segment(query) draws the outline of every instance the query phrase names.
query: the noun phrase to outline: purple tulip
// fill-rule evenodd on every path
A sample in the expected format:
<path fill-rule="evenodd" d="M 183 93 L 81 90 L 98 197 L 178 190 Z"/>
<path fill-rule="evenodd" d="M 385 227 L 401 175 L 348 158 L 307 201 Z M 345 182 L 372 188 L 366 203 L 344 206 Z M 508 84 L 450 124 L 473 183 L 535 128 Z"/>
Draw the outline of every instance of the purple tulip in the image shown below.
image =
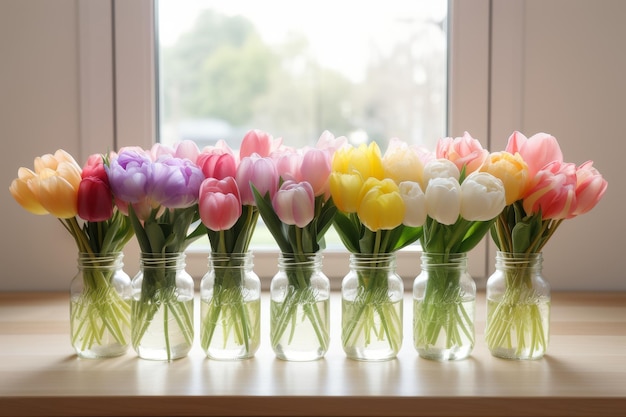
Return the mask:
<path fill-rule="evenodd" d="M 200 186 L 204 178 L 202 171 L 193 163 L 187 159 L 183 159 L 172 157 L 168 157 L 152 163 L 152 173 L 149 191 L 152 200 L 156 203 L 171 209 L 189 207 L 197 202 L 199 193 Z"/>
<path fill-rule="evenodd" d="M 152 162 L 148 156 L 135 150 L 124 150 L 111 160 L 107 171 L 111 188 L 116 198 L 117 199 L 127 203 L 136 203 L 146 199 L 148 192 L 149 183 L 152 176 Z"/>

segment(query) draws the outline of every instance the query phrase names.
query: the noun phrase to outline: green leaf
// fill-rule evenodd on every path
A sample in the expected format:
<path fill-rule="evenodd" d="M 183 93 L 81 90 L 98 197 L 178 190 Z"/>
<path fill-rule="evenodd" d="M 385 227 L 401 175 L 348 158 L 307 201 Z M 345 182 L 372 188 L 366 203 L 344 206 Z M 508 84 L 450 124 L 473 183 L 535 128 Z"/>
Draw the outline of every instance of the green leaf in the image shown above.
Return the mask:
<path fill-rule="evenodd" d="M 286 237 L 283 231 L 283 223 L 275 212 L 270 199 L 269 192 L 268 192 L 262 197 L 254 185 L 251 185 L 252 190 L 257 207 L 260 215 L 276 242 L 282 252 L 287 253 L 291 252 L 291 245 L 289 241 Z"/>
<path fill-rule="evenodd" d="M 353 253 L 359 253 L 360 251 L 359 244 L 360 230 L 356 228 L 348 214 L 338 211 L 334 217 L 333 223 L 339 236 L 347 250 Z"/>
<path fill-rule="evenodd" d="M 129 218 L 140 248 L 143 253 L 152 253 L 152 248 L 148 236 L 141 222 L 138 218 L 131 204 L 129 204 L 128 207 L 129 214 Z"/>
<path fill-rule="evenodd" d="M 491 227 L 495 221 L 495 219 L 488 221 L 477 221 L 473 222 L 465 237 L 458 248 L 458 252 L 461 253 L 468 252 L 476 246 L 483 238 L 491 228 Z"/>

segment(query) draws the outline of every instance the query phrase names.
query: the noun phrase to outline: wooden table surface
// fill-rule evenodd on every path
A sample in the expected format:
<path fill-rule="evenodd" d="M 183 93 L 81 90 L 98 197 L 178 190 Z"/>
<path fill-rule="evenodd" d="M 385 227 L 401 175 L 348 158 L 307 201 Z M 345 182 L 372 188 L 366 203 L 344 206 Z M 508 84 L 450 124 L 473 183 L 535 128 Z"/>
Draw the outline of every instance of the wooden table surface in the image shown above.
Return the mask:
<path fill-rule="evenodd" d="M 626 416 L 626 293 L 557 293 L 553 295 L 550 345 L 546 357 L 535 361 L 511 361 L 494 358 L 489 353 L 483 340 L 485 310 L 483 293 L 477 301 L 476 346 L 470 358 L 461 361 L 440 363 L 419 358 L 412 345 L 411 319 L 412 307 L 409 293 L 404 304 L 404 343 L 397 359 L 383 362 L 361 362 L 347 359 L 342 351 L 339 336 L 340 298 L 334 293 L 331 302 L 332 321 L 330 350 L 324 359 L 312 362 L 287 362 L 276 359 L 269 345 L 268 330 L 269 302 L 265 294 L 262 306 L 263 321 L 261 347 L 254 358 L 242 361 L 214 361 L 206 358 L 197 341 L 188 357 L 168 363 L 138 359 L 132 350 L 120 357 L 100 360 L 78 359 L 69 344 L 69 295 L 62 293 L 0 293 L 0 415 L 233 415 L 286 416 L 335 415 L 370 416 L 501 416 Z"/>

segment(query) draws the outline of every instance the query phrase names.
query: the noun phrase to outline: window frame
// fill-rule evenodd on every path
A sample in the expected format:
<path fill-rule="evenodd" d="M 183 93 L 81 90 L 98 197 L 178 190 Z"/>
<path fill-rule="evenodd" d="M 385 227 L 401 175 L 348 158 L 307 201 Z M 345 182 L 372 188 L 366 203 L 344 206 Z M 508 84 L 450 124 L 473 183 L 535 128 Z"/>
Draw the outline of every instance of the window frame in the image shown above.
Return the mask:
<path fill-rule="evenodd" d="M 157 117 L 156 88 L 157 84 L 155 14 L 156 6 L 153 0 L 122 1 L 118 0 L 98 0 L 87 2 L 79 2 L 81 78 L 81 132 L 112 132 L 114 150 L 124 146 L 136 145 L 149 148 L 157 136 Z M 481 140 L 484 147 L 489 147 L 489 132 L 490 22 L 491 0 L 478 0 L 471 2 L 450 0 L 448 26 L 449 35 L 448 62 L 448 131 L 450 136 L 460 136 L 465 129 Z M 349 254 L 344 250 L 325 250 L 324 255 L 324 270 L 331 280 L 335 289 L 339 288 L 340 278 L 346 274 Z M 470 254 L 470 272 L 479 285 L 483 285 L 488 273 L 489 243 L 485 238 Z M 412 247 L 398 252 L 398 273 L 404 278 L 405 289 L 409 289 L 413 279 L 419 272 L 418 248 Z M 255 270 L 262 280 L 264 289 L 269 287 L 269 280 L 276 270 L 278 250 L 260 249 L 255 251 Z M 187 251 L 187 269 L 195 279 L 201 278 L 207 269 L 207 251 L 194 248 Z M 112 74 L 108 79 L 102 72 L 105 65 L 85 65 L 92 56 L 109 57 Z M 126 263 L 133 267 L 132 258 L 138 258 L 138 248 L 131 244 L 127 249 Z M 103 100 L 111 105 L 112 113 L 101 113 L 97 104 Z M 93 138 L 85 146 L 90 148 L 103 143 L 93 135 L 83 135 L 83 138 Z M 110 35 L 106 36 L 108 22 Z"/>

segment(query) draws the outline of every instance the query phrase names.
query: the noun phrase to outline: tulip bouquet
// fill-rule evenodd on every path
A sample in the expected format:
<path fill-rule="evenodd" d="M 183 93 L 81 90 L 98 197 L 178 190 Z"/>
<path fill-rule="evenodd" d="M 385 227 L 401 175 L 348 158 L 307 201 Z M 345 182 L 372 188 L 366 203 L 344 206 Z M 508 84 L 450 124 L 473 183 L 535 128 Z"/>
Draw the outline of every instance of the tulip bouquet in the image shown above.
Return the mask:
<path fill-rule="evenodd" d="M 334 225 L 343 243 L 351 253 L 354 274 L 348 274 L 342 284 L 343 302 L 342 329 L 342 343 L 348 356 L 359 359 L 375 358 L 374 349 L 387 352 L 377 359 L 394 357 L 402 343 L 402 282 L 393 271 L 394 279 L 389 279 L 395 252 L 419 239 L 422 233 L 421 222 L 423 214 L 413 202 L 413 198 L 419 198 L 419 171 L 414 168 L 421 165 L 420 153 L 398 140 L 392 140 L 383 158 L 376 142 L 356 147 L 346 145 L 335 152 L 332 162 L 332 171 L 330 177 L 330 191 L 338 211 L 335 216 Z"/>
<path fill-rule="evenodd" d="M 579 166 L 564 162 L 562 152 L 556 138 L 546 133 L 540 133 L 528 138 L 515 131 L 510 137 L 505 151 L 491 154 L 482 169 L 502 179 L 506 189 L 506 206 L 498 217 L 491 230 L 492 237 L 499 251 L 499 255 L 507 266 L 504 270 L 504 288 L 497 298 L 492 296 L 488 282 L 488 314 L 485 335 L 488 346 L 494 354 L 509 357 L 541 357 L 545 351 L 548 341 L 548 319 L 542 311 L 547 311 L 549 304 L 549 297 L 540 296 L 532 283 L 536 272 L 531 265 L 563 221 L 588 212 L 599 202 L 607 188 L 607 182 L 593 166 L 593 161 L 588 161 Z"/>
<path fill-rule="evenodd" d="M 200 187 L 199 206 L 201 220 L 205 225 L 211 248 L 211 269 L 203 279 L 201 285 L 202 310 L 201 345 L 209 357 L 217 358 L 243 358 L 252 356 L 258 347 L 260 340 L 260 285 L 256 276 L 250 277 L 251 259 L 249 247 L 259 216 L 252 189 L 252 185 L 259 191 L 274 195 L 278 182 L 278 176 L 274 162 L 269 158 L 269 154 L 280 145 L 280 139 L 275 140 L 265 132 L 253 130 L 244 135 L 238 158 L 223 141 L 213 148 L 205 149 L 197 159 L 206 178 Z"/>
<path fill-rule="evenodd" d="M 286 279 L 282 279 L 278 274 L 272 282 L 271 327 L 271 345 L 281 359 L 303 358 L 316 360 L 327 351 L 329 340 L 329 281 L 319 276 L 315 260 L 325 245 L 323 236 L 332 224 L 336 210 L 329 192 L 328 180 L 331 170 L 331 161 L 334 150 L 345 142 L 345 137 L 336 138 L 329 132 L 323 132 L 316 147 L 296 150 L 283 148 L 272 155 L 280 178 L 280 185 L 273 197 L 268 193 L 262 195 L 254 188 L 256 201 L 260 214 L 282 252 L 280 263 Z M 310 339 L 309 333 L 315 334 L 310 345 L 304 343 Z"/>
<path fill-rule="evenodd" d="M 128 218 L 115 208 L 104 165 L 107 158 L 98 154 L 91 155 L 82 170 L 70 153 L 58 149 L 54 154 L 48 154 L 35 158 L 34 171 L 23 167 L 18 170 L 18 177 L 11 184 L 10 191 L 15 200 L 29 212 L 40 215 L 50 214 L 58 218 L 64 227 L 75 240 L 79 253 L 79 262 L 84 269 L 83 274 L 84 282 L 74 284 L 84 286 L 83 290 L 72 295 L 70 314 L 72 343 L 79 355 L 89 357 L 122 354 L 127 349 L 130 323 L 130 307 L 127 302 L 128 294 L 118 292 L 112 279 L 115 272 L 116 259 L 121 256 L 122 250 L 133 234 Z"/>
<path fill-rule="evenodd" d="M 188 275 L 181 275 L 181 260 L 184 251 L 189 244 L 204 234 L 204 226 L 200 223 L 197 203 L 200 185 L 205 176 L 195 162 L 199 151 L 193 142 L 185 141 L 173 147 L 157 144 L 149 151 L 138 148 L 124 148 L 116 155 L 112 157 L 108 169 L 109 179 L 118 207 L 128 214 L 141 250 L 141 272 L 133 281 L 134 292 L 132 310 L 132 344 L 141 357 L 170 360 L 186 354 L 193 342 L 193 282 Z M 170 314 L 177 326 L 170 326 Z"/>
<path fill-rule="evenodd" d="M 466 254 L 481 241 L 505 205 L 505 190 L 501 180 L 486 172 L 478 172 L 488 154 L 477 141 L 466 132 L 463 137 L 441 139 L 437 145 L 436 158 L 425 165 L 423 174 L 424 200 L 427 216 L 423 227 L 422 246 L 422 273 L 416 280 L 414 287 L 414 343 L 421 357 L 440 360 L 459 359 L 468 356 L 474 345 L 473 307 L 475 302 L 475 283 L 466 274 Z"/>

